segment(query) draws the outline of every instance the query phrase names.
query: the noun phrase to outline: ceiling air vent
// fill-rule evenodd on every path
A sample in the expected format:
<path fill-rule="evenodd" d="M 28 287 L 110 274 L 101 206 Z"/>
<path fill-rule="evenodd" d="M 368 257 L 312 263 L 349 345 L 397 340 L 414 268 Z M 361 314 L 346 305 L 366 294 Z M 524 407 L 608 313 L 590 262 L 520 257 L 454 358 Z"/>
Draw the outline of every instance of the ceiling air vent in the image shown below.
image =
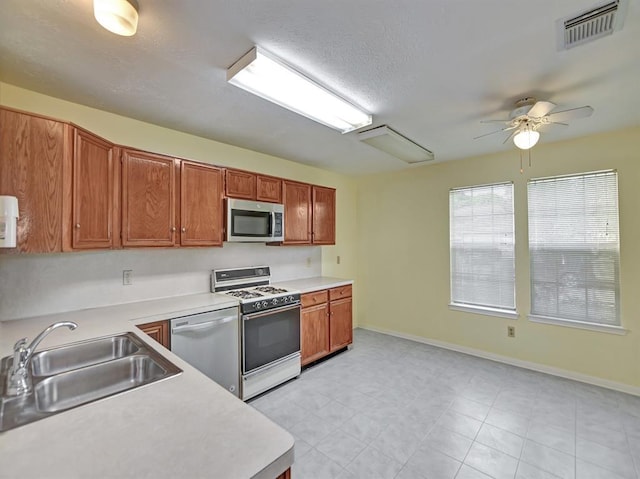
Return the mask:
<path fill-rule="evenodd" d="M 597 39 L 610 34 L 622 28 L 624 16 L 626 12 L 626 5 L 625 0 L 616 0 L 598 6 L 588 11 L 582 13 L 578 15 L 565 18 L 558 21 L 558 43 L 559 50 L 565 50 Z"/>

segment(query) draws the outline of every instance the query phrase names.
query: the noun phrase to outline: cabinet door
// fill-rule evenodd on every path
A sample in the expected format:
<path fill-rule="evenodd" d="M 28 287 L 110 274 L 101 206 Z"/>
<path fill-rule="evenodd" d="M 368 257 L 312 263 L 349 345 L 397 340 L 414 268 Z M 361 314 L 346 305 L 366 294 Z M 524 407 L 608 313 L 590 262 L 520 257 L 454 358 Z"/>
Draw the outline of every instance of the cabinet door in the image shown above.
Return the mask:
<path fill-rule="evenodd" d="M 123 246 L 173 246 L 175 242 L 175 181 L 174 160 L 168 157 L 130 150 L 123 150 L 122 169 L 122 239 Z"/>
<path fill-rule="evenodd" d="M 330 245 L 335 244 L 335 189 L 316 186 L 313 186 L 313 235 L 312 240 L 313 244 Z"/>
<path fill-rule="evenodd" d="M 148 335 L 163 346 L 168 349 L 170 349 L 170 338 L 169 329 L 170 329 L 168 321 L 158 321 L 156 322 L 148 323 L 137 326 L 140 330 Z"/>
<path fill-rule="evenodd" d="M 311 185 L 307 184 L 283 180 L 283 196 L 285 212 L 284 215 L 285 228 L 284 239 L 284 244 L 311 244 Z"/>
<path fill-rule="evenodd" d="M 180 206 L 181 216 L 181 246 L 221 246 L 223 238 L 222 232 L 223 226 L 223 213 L 222 170 L 216 167 L 185 161 L 181 161 L 181 202 Z"/>
<path fill-rule="evenodd" d="M 2 250 L 8 252 L 45 253 L 62 251 L 63 195 L 63 164 L 70 151 L 70 127 L 64 123 L 7 109 L 0 109 L 0 194 L 18 197 L 19 209 L 19 218 L 17 222 L 17 248 L 12 250 Z"/>
<path fill-rule="evenodd" d="M 268 176 L 257 175 L 256 187 L 257 187 L 256 199 L 259 201 L 278 203 L 282 203 L 282 179 Z"/>
<path fill-rule="evenodd" d="M 226 192 L 226 196 L 230 197 L 251 200 L 256 200 L 256 175 L 250 172 L 242 171 L 241 170 L 227 169 L 225 174 L 226 178 L 225 186 Z"/>
<path fill-rule="evenodd" d="M 322 357 L 329 353 L 329 321 L 328 304 L 324 303 L 310 308 L 305 308 L 301 310 L 301 364 L 304 365 Z"/>
<path fill-rule="evenodd" d="M 113 213 L 115 199 L 113 145 L 85 131 L 76 129 L 74 133 L 74 150 L 72 168 L 72 249 L 109 248 L 113 247 Z"/>
<path fill-rule="evenodd" d="M 352 298 L 338 300 L 330 302 L 330 351 L 332 352 L 342 348 L 352 343 Z"/>

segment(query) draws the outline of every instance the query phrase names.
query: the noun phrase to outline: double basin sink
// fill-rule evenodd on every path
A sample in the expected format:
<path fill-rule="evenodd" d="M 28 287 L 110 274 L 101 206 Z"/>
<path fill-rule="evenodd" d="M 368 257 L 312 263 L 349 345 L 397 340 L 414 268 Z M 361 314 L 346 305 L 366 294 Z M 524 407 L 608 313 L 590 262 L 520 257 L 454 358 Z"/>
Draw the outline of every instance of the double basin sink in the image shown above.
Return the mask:
<path fill-rule="evenodd" d="M 151 348 L 133 333 L 128 333 L 69 344 L 35 353 L 31 359 L 29 366 L 33 382 L 33 391 L 27 394 L 16 396 L 4 395 L 6 377 L 13 361 L 12 357 L 3 358 L 0 364 L 0 390 L 4 391 L 0 399 L 0 432 L 8 430 L 64 411 L 85 404 L 165 379 L 179 374 L 183 371 Z"/>

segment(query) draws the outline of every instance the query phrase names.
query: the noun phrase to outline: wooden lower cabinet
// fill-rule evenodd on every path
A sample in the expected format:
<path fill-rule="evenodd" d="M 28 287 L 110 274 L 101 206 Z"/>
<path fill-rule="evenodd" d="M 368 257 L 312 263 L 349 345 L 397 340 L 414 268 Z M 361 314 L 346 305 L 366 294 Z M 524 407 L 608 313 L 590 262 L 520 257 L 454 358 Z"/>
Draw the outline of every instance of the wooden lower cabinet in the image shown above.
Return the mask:
<path fill-rule="evenodd" d="M 330 352 L 329 343 L 329 314 L 328 303 L 324 303 L 301 310 L 301 356 L 303 365 L 312 362 L 325 356 Z"/>
<path fill-rule="evenodd" d="M 138 325 L 137 326 L 140 330 L 148 335 L 153 339 L 158 342 L 163 346 L 168 349 L 170 349 L 170 326 L 168 321 L 158 321 L 154 322 Z"/>
<path fill-rule="evenodd" d="M 331 353 L 347 346 L 352 343 L 352 336 L 353 332 L 352 325 L 352 297 L 342 299 L 330 302 L 329 329 L 330 333 L 329 340 L 329 347 Z"/>
<path fill-rule="evenodd" d="M 348 285 L 343 287 L 303 294 L 301 298 L 301 364 L 305 365 L 317 360 L 329 354 L 345 347 L 352 343 L 352 286 Z"/>
<path fill-rule="evenodd" d="M 275 479 L 292 479 L 291 469 L 290 468 L 285 471 L 279 476 Z"/>

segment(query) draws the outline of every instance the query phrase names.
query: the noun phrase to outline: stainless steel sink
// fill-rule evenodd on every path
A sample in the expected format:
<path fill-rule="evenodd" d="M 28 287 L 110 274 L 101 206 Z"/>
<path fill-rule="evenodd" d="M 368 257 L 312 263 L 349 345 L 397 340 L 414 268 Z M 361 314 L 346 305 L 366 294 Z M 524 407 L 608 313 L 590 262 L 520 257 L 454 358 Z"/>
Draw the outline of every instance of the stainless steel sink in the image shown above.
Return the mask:
<path fill-rule="evenodd" d="M 33 374 L 33 389 L 31 393 L 15 396 L 7 395 L 5 389 L 0 397 L 0 432 L 33 422 L 78 406 L 118 394 L 174 376 L 183 371 L 148 346 L 132 332 L 124 334 L 70 344 L 37 353 L 32 360 L 31 367 Z M 13 357 L 5 357 L 0 363 L 0 388 L 4 388 L 8 371 L 13 361 Z"/>
<path fill-rule="evenodd" d="M 67 345 L 35 353 L 31 361 L 31 368 L 33 376 L 48 376 L 125 357 L 137 353 L 143 345 L 126 334 L 108 337 L 82 343 Z"/>

